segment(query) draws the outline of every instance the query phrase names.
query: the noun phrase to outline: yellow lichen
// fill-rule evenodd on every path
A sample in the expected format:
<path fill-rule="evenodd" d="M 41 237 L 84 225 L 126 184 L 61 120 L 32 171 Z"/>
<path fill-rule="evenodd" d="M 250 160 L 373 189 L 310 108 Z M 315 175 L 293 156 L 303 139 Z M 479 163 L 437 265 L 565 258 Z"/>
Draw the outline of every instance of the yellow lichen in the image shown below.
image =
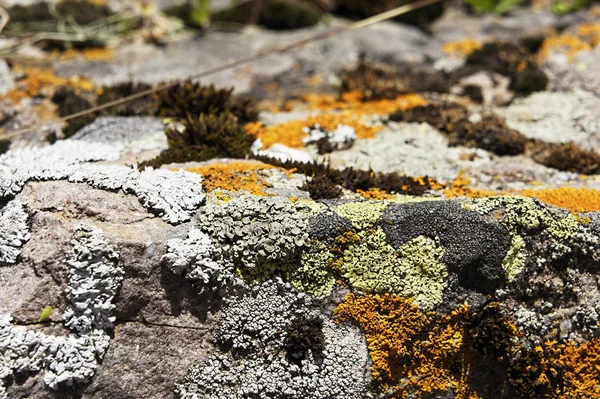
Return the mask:
<path fill-rule="evenodd" d="M 558 52 L 565 53 L 571 61 L 574 58 L 576 54 L 582 51 L 588 51 L 594 48 L 594 40 L 586 39 L 574 34 L 564 34 L 557 36 L 551 36 L 546 38 L 537 54 L 537 58 L 539 62 L 543 61 L 553 53 Z"/>
<path fill-rule="evenodd" d="M 463 40 L 452 41 L 444 44 L 442 48 L 445 53 L 449 55 L 456 56 L 467 57 L 475 51 L 481 49 L 483 46 L 481 42 L 477 40 L 468 38 Z"/>
<path fill-rule="evenodd" d="M 302 98 L 308 105 L 309 109 L 325 111 L 338 110 L 352 110 L 353 113 L 367 115 L 377 115 L 388 114 L 397 111 L 398 109 L 405 110 L 419 106 L 423 106 L 428 103 L 423 97 L 417 94 L 409 94 L 401 95 L 396 98 L 391 100 L 387 99 L 364 101 L 363 94 L 357 90 L 344 93 L 340 96 L 319 94 L 315 95 L 307 95 Z"/>
<path fill-rule="evenodd" d="M 201 174 L 203 178 L 202 184 L 205 190 L 209 192 L 216 190 L 226 190 L 232 192 L 243 191 L 247 191 L 254 195 L 259 195 L 264 196 L 268 194 L 263 190 L 269 186 L 269 182 L 265 181 L 265 177 L 261 172 L 270 169 L 275 169 L 275 167 L 264 163 L 259 163 L 239 162 L 227 163 L 215 163 L 204 166 L 187 168 L 187 171 Z"/>
<path fill-rule="evenodd" d="M 22 68 L 17 66 L 13 68 L 13 72 L 22 73 L 24 77 L 16 82 L 15 88 L 4 95 L 0 96 L 0 100 L 9 99 L 14 103 L 19 103 L 22 99 L 40 96 L 50 96 L 57 87 L 69 87 L 86 91 L 90 91 L 94 89 L 94 84 L 89 80 L 75 76 L 67 78 L 60 77 L 55 75 L 52 70 L 48 69 L 34 68 Z"/>
<path fill-rule="evenodd" d="M 396 197 L 396 196 L 378 188 L 372 188 L 368 190 L 362 190 L 358 189 L 356 192 L 364 198 L 368 199 L 377 200 L 392 199 Z"/>
<path fill-rule="evenodd" d="M 501 195 L 502 193 L 494 191 L 477 189 L 473 188 L 469 188 L 470 179 L 464 172 L 460 172 L 449 186 L 443 190 L 443 193 L 446 198 L 464 197 L 475 198 L 480 198 Z"/>

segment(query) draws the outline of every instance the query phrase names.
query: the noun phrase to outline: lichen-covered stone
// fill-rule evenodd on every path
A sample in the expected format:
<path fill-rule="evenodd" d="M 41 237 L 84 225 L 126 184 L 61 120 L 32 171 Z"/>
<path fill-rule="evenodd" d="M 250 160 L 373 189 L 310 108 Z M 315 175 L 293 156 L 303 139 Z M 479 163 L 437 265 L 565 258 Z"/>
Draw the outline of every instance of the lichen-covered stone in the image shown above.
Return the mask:
<path fill-rule="evenodd" d="M 355 327 L 335 324 L 321 315 L 315 303 L 307 296 L 298 293 L 288 284 L 276 279 L 257 285 L 247 293 L 229 300 L 214 336 L 214 343 L 220 350 L 210 355 L 200 364 L 191 368 L 183 382 L 177 385 L 177 392 L 181 398 L 222 398 L 243 399 L 255 397 L 300 399 L 309 397 L 317 399 L 336 398 L 369 398 L 368 380 L 364 370 L 368 357 L 364 340 Z M 288 330 L 295 318 L 303 317 L 323 319 L 324 348 L 309 349 L 305 359 L 295 362 L 288 358 L 285 344 Z"/>
<path fill-rule="evenodd" d="M 294 205 L 286 198 L 272 197 L 240 196 L 225 203 L 209 202 L 198 219 L 198 225 L 200 229 L 208 233 L 215 242 L 216 250 L 219 255 L 219 261 L 230 262 L 242 273 L 254 279 L 261 280 L 267 278 L 277 269 L 284 270 L 298 259 L 299 250 L 308 245 L 307 216 L 297 210 Z"/>
<path fill-rule="evenodd" d="M 117 159 L 121 150 L 119 146 L 68 140 L 59 142 L 49 147 L 22 149 L 14 150 L 0 156 L 0 197 L 10 197 L 16 195 L 29 180 L 66 180 L 87 183 L 95 187 L 110 190 L 122 189 L 125 193 L 133 193 L 146 208 L 156 211 L 164 220 L 174 224 L 189 220 L 204 199 L 200 175 L 182 171 L 175 172 L 147 168 L 141 172 L 135 169 L 123 166 L 90 164 L 89 161 L 112 160 Z"/>
<path fill-rule="evenodd" d="M 226 262 L 218 262 L 213 259 L 216 257 L 216 249 L 211 241 L 210 237 L 197 228 L 191 228 L 186 239 L 172 239 L 167 242 L 167 254 L 163 255 L 163 260 L 171 271 L 176 274 L 183 274 L 189 279 L 197 283 L 200 293 L 221 288 L 234 279 L 234 271 L 232 265 Z"/>
<path fill-rule="evenodd" d="M 390 204 L 378 223 L 385 233 L 388 241 L 393 248 L 399 248 L 410 240 L 422 236 L 438 239 L 445 251 L 442 260 L 447 266 L 450 273 L 456 273 L 462 286 L 483 293 L 491 293 L 505 282 L 505 274 L 501 264 L 510 246 L 510 237 L 507 230 L 501 224 L 487 220 L 477 213 L 463 209 L 457 201 L 431 201 L 408 204 Z"/>
<path fill-rule="evenodd" d="M 12 264 L 16 262 L 23 245 L 30 237 L 28 223 L 27 225 L 28 214 L 26 210 L 25 204 L 17 200 L 13 200 L 7 204 L 4 208 L 0 210 L 0 265 L 5 264 Z"/>

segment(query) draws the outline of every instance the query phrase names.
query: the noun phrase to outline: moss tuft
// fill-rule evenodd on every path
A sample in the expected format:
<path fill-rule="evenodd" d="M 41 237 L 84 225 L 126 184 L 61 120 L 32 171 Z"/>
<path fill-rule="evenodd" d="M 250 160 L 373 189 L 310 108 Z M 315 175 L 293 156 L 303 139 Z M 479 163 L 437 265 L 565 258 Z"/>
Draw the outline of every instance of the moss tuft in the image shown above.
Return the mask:
<path fill-rule="evenodd" d="M 591 175 L 600 173 L 600 154 L 594 151 L 581 149 L 578 145 L 572 143 L 560 144 L 537 142 L 534 151 L 533 157 L 535 161 L 549 167 L 564 171 Z"/>
<path fill-rule="evenodd" d="M 546 74 L 536 65 L 530 63 L 525 69 L 516 74 L 510 84 L 509 88 L 520 95 L 527 95 L 539 91 L 544 91 L 548 85 L 549 80 Z"/>
<path fill-rule="evenodd" d="M 60 87 L 54 94 L 50 100 L 58 106 L 58 113 L 61 118 L 69 115 L 89 109 L 92 105 L 87 99 L 72 89 L 64 87 Z M 87 114 L 67 121 L 67 125 L 63 129 L 63 133 L 66 138 L 71 136 L 84 126 L 92 122 L 96 118 L 96 114 Z"/>
<path fill-rule="evenodd" d="M 462 146 L 485 149 L 498 155 L 515 155 L 524 153 L 529 140 L 519 132 L 508 127 L 504 119 L 494 114 L 485 114 L 479 122 L 471 123 L 468 118 L 469 113 L 466 107 L 456 103 L 443 102 L 429 104 L 404 111 L 398 111 L 391 115 L 390 119 L 395 121 L 416 122 L 420 123 L 426 122 L 447 135 L 449 139 L 449 144 L 455 146 Z"/>
<path fill-rule="evenodd" d="M 296 29 L 315 25 L 319 20 L 321 16 L 321 11 L 315 6 L 307 2 L 295 0 L 263 0 L 259 19 L 259 23 L 269 29 L 278 30 L 283 30 Z"/>
<path fill-rule="evenodd" d="M 306 191 L 310 194 L 310 198 L 314 200 L 323 199 L 333 199 L 341 197 L 342 192 L 341 188 L 333 183 L 326 176 L 322 175 L 318 175 L 307 181 L 305 183 L 300 189 Z"/>
<path fill-rule="evenodd" d="M 447 93 L 449 89 L 447 76 L 443 72 L 425 67 L 405 64 L 392 66 L 380 63 L 366 62 L 363 58 L 356 68 L 340 71 L 341 87 L 342 93 L 357 92 L 362 93 L 363 99 L 367 101 L 378 99 L 395 99 L 402 94 L 427 91 Z"/>
<path fill-rule="evenodd" d="M 223 113 L 230 113 L 237 117 L 240 123 L 244 123 L 253 121 L 257 119 L 258 113 L 254 107 L 253 102 L 247 99 L 242 99 L 236 98 L 232 95 L 233 89 L 217 89 L 214 85 L 204 86 L 190 80 L 186 80 L 172 87 L 162 90 L 157 93 L 158 103 L 158 112 L 159 116 L 163 117 L 184 119 L 190 117 L 197 117 L 202 114 L 217 115 Z"/>
<path fill-rule="evenodd" d="M 156 167 L 170 163 L 181 163 L 195 161 L 204 161 L 219 157 L 228 158 L 245 158 L 254 139 L 239 124 L 236 116 L 227 112 L 219 115 L 211 114 L 200 114 L 199 118 L 189 115 L 183 122 L 183 131 L 175 126 L 168 127 L 166 132 L 169 148 L 152 160 L 142 163 L 139 167 L 151 166 Z"/>
<path fill-rule="evenodd" d="M 158 106 L 156 99 L 149 95 L 125 103 L 114 106 L 105 110 L 101 111 L 99 116 L 151 116 L 156 115 Z M 99 106 L 104 104 L 148 90 L 153 86 L 143 83 L 124 82 L 110 86 L 104 86 L 97 100 Z"/>

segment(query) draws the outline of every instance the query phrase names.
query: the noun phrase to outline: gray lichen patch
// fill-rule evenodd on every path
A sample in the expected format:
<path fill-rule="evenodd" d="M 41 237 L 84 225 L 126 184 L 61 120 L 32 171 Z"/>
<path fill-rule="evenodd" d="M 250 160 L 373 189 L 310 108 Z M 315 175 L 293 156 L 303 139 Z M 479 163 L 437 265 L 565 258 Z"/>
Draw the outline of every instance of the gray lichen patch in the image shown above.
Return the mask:
<path fill-rule="evenodd" d="M 94 330 L 104 330 L 112 328 L 115 319 L 112 315 L 115 308 L 113 300 L 123 279 L 124 272 L 122 268 L 118 266 L 118 255 L 113 246 L 107 242 L 100 231 L 91 226 L 81 225 L 77 228 L 72 244 L 72 250 L 67 255 L 66 261 L 69 268 L 69 281 L 67 291 L 67 298 L 69 305 L 64 313 L 65 325 L 73 331 L 79 334 L 86 334 Z"/>
<path fill-rule="evenodd" d="M 0 210 L 0 265 L 5 264 L 14 264 L 21 252 L 21 247 L 30 239 L 29 228 L 27 223 L 28 215 L 24 203 L 14 200 L 7 204 L 4 208 Z"/>
<path fill-rule="evenodd" d="M 197 283 L 196 285 L 201 293 L 206 291 L 215 290 L 225 286 L 234 279 L 234 270 L 232 265 L 225 261 L 219 262 L 216 261 L 216 249 L 208 235 L 196 228 L 192 228 L 185 239 L 172 239 L 167 242 L 167 253 L 161 259 L 173 273 L 181 275 L 182 273 L 187 278 Z"/>
<path fill-rule="evenodd" d="M 322 316 L 310 297 L 299 293 L 279 279 L 273 279 L 256 286 L 246 293 L 231 299 L 225 309 L 214 335 L 214 343 L 217 349 L 200 364 L 191 368 L 183 382 L 177 385 L 177 392 L 180 398 L 222 398 L 241 399 L 250 397 L 299 399 L 304 398 L 324 399 L 329 398 L 369 398 L 369 379 L 365 369 L 368 359 L 366 344 L 360 333 L 355 327 L 338 325 Z M 313 320 L 314 326 L 324 338 L 324 348 L 308 348 L 305 358 L 297 361 L 289 354 L 289 336 L 292 323 L 299 318 Z M 317 326 L 316 320 L 322 320 L 322 327 Z"/>

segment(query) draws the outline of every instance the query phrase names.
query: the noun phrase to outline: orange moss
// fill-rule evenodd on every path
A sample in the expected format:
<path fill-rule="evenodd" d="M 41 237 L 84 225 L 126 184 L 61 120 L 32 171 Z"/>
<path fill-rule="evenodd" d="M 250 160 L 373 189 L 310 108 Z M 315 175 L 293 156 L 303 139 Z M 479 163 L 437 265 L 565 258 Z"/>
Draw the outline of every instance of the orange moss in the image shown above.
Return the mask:
<path fill-rule="evenodd" d="M 16 82 L 16 87 L 4 95 L 0 97 L 0 99 L 10 99 L 13 103 L 17 103 L 26 98 L 41 96 L 50 96 L 56 88 L 65 86 L 86 91 L 90 91 L 94 89 L 94 84 L 89 80 L 75 76 L 67 78 L 60 77 L 55 75 L 52 70 L 36 68 L 21 68 L 17 66 L 12 71 L 25 74 L 23 78 Z"/>
<path fill-rule="evenodd" d="M 358 189 L 356 192 L 364 198 L 374 200 L 378 200 L 391 199 L 395 198 L 395 195 L 390 194 L 384 190 L 382 190 L 378 188 L 372 188 L 368 190 L 362 190 Z"/>
<path fill-rule="evenodd" d="M 260 139 L 265 149 L 276 143 L 280 143 L 291 148 L 303 148 L 304 144 L 302 139 L 308 135 L 302 130 L 306 127 L 318 124 L 324 128 L 331 131 L 335 130 L 340 124 L 351 126 L 355 131 L 358 138 L 371 138 L 375 137 L 377 133 L 383 129 L 383 126 L 369 126 L 364 123 L 362 115 L 353 113 L 349 111 L 338 113 L 312 116 L 304 120 L 296 120 L 272 126 L 264 126 L 258 123 L 253 123 L 246 125 L 247 132 Z"/>
<path fill-rule="evenodd" d="M 518 193 L 524 196 L 537 198 L 547 203 L 563 208 L 568 209 L 574 213 L 591 212 L 600 210 L 600 191 L 588 188 L 581 188 L 566 187 L 562 188 L 558 188 L 535 190 L 525 190 Z"/>
<path fill-rule="evenodd" d="M 211 192 L 218 189 L 232 192 L 243 191 L 247 191 L 254 195 L 266 196 L 265 188 L 269 187 L 269 184 L 264 180 L 264 176 L 261 176 L 261 172 L 268 169 L 275 169 L 275 167 L 264 163 L 259 163 L 239 162 L 226 163 L 214 163 L 206 166 L 186 168 L 187 171 L 201 174 L 203 178 L 203 186 L 207 192 Z"/>
<path fill-rule="evenodd" d="M 449 42 L 444 44 L 442 48 L 445 53 L 449 55 L 456 56 L 466 57 L 470 55 L 475 51 L 480 49 L 484 46 L 480 41 L 473 39 L 465 39 Z"/>

